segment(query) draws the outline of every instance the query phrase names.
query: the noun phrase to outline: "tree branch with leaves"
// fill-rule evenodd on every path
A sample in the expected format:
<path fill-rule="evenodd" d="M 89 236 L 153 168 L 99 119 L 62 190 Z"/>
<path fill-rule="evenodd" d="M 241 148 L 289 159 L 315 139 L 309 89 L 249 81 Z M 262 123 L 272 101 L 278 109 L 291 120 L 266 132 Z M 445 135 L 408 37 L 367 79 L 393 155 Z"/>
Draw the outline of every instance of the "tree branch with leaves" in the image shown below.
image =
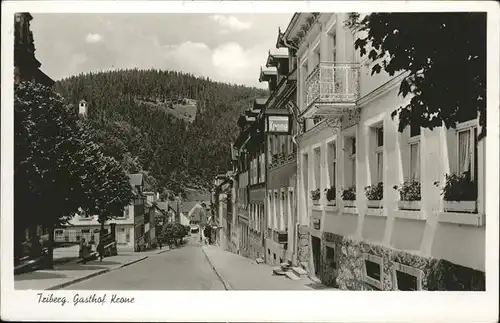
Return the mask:
<path fill-rule="evenodd" d="M 409 73 L 401 82 L 398 94 L 405 98 L 410 97 L 409 103 L 400 107 L 391 114 L 392 117 L 398 116 L 400 133 L 409 125 L 415 125 L 430 129 L 444 125 L 448 128 L 455 128 L 458 123 L 479 117 L 479 122 L 481 129 L 480 138 L 486 136 L 486 13 L 476 12 L 444 12 L 442 13 L 371 13 L 362 18 L 359 13 L 350 13 L 344 25 L 358 32 L 359 37 L 355 40 L 355 48 L 360 50 L 361 57 L 367 55 L 372 64 L 372 75 L 384 71 L 391 76 L 403 72 Z"/>

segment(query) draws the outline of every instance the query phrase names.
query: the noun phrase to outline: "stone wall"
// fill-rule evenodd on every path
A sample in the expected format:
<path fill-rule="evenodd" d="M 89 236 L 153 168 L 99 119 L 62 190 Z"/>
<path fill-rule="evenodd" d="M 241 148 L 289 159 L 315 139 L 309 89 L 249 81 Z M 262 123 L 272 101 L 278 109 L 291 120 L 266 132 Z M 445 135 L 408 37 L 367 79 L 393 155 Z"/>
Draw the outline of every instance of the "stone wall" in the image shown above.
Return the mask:
<path fill-rule="evenodd" d="M 382 258 L 381 275 L 381 290 L 389 291 L 394 290 L 393 261 L 422 271 L 422 290 L 474 291 L 485 291 L 485 273 L 458 265 L 445 260 L 422 257 L 418 255 L 365 242 L 327 232 L 323 232 L 322 267 L 320 278 L 324 284 L 344 290 L 375 290 L 378 289 L 364 282 L 364 253 Z M 327 259 L 327 246 L 326 242 L 335 247 L 335 259 L 338 268 L 333 267 L 333 261 Z"/>
<path fill-rule="evenodd" d="M 308 226 L 302 225 L 300 227 L 299 225 L 298 236 L 298 259 L 299 265 L 303 263 L 307 263 L 309 262 L 310 252 L 310 234 L 308 230 Z M 304 269 L 309 270 L 309 267 Z"/>

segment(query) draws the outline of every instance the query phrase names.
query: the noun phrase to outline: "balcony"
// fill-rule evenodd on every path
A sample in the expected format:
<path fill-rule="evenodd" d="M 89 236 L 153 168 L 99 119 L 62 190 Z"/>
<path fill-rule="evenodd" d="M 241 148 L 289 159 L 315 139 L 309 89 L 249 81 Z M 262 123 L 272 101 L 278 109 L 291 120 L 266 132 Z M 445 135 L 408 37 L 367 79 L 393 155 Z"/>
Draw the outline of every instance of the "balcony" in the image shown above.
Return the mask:
<path fill-rule="evenodd" d="M 302 113 L 300 117 L 305 118 L 323 117 L 332 118 L 337 118 L 342 116 L 345 110 L 349 110 L 355 108 L 359 95 L 359 64 L 355 63 L 325 62 L 320 62 L 309 75 L 305 82 L 306 108 Z"/>

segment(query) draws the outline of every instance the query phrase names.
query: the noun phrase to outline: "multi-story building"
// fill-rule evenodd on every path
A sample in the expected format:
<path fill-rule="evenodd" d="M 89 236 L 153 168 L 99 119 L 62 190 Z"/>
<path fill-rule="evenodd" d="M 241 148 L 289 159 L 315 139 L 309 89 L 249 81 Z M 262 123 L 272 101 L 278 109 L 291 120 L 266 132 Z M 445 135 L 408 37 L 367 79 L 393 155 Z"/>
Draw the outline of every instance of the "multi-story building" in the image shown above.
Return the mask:
<path fill-rule="evenodd" d="M 299 230 L 297 260 L 312 276 L 329 285 L 335 285 L 342 289 L 365 290 L 458 290 L 484 289 L 485 251 L 485 161 L 484 140 L 477 141 L 478 119 L 458 124 L 456 129 L 436 128 L 432 131 L 413 124 L 402 132 L 398 133 L 398 119 L 391 119 L 391 113 L 410 99 L 398 96 L 398 87 L 406 73 L 390 76 L 383 72 L 371 76 L 371 63 L 353 47 L 359 32 L 345 27 L 346 13 L 296 13 L 281 38 L 288 48 L 296 52 L 297 62 L 299 125 L 297 167 L 297 199 Z M 468 192 L 467 196 L 452 196 L 460 184 Z M 457 175 L 460 179 L 446 180 L 449 174 Z M 442 189 L 449 193 L 443 196 Z"/>
<path fill-rule="evenodd" d="M 145 197 L 142 191 L 143 183 L 143 178 L 142 174 L 129 174 L 130 183 L 133 188 L 134 196 L 134 200 L 124 210 L 122 216 L 110 220 L 105 223 L 105 230 L 111 230 L 111 224 L 114 224 L 116 231 L 115 235 L 117 244 L 119 248 L 138 250 L 138 247 L 144 245 L 146 241 L 145 236 L 146 231 L 150 233 L 151 229 L 151 222 L 145 219 Z M 57 242 L 68 242 L 77 243 L 83 238 L 98 244 L 101 225 L 98 220 L 98 215 L 91 215 L 84 212 L 80 212 L 71 219 L 66 227 L 60 228 L 54 230 L 54 240 Z M 145 230 L 148 226 L 145 224 L 149 224 L 150 230 Z M 153 233 L 153 240 L 156 238 Z M 147 237 L 151 240 L 151 235 Z"/>
<path fill-rule="evenodd" d="M 270 95 L 263 110 L 259 114 L 258 119 L 264 119 L 266 162 L 266 221 L 267 225 L 266 244 L 266 264 L 279 265 L 285 261 L 293 262 L 293 252 L 295 243 L 296 203 L 295 193 L 296 181 L 296 146 L 292 138 L 296 132 L 297 124 L 293 119 L 293 113 L 296 109 L 296 66 L 292 51 L 283 51 L 275 53 L 269 52 L 266 64 L 267 70 L 261 70 L 260 81 L 268 82 Z M 279 34 L 277 48 L 283 47 Z"/>
<path fill-rule="evenodd" d="M 266 183 L 266 162 L 264 124 L 264 118 L 259 116 L 267 101 L 267 98 L 258 98 L 254 100 L 252 112 L 256 117 L 256 121 L 250 125 L 249 132 L 249 137 L 243 149 L 245 153 L 249 167 L 248 192 L 249 240 L 249 257 L 253 259 L 265 259 L 265 222 Z"/>
<path fill-rule="evenodd" d="M 35 57 L 35 49 L 33 35 L 32 31 L 30 29 L 30 22 L 33 18 L 30 13 L 15 13 L 14 30 L 14 83 L 17 84 L 23 81 L 29 81 L 43 84 L 47 86 L 51 86 L 55 83 L 53 80 L 40 70 L 41 64 Z"/>
<path fill-rule="evenodd" d="M 233 150 L 237 153 L 233 154 L 236 160 L 234 167 L 235 179 L 235 186 L 236 198 L 235 202 L 236 215 L 235 220 L 237 229 L 239 232 L 239 254 L 249 258 L 250 254 L 250 228 L 251 228 L 249 220 L 249 181 L 250 177 L 249 168 L 249 159 L 245 147 L 250 137 L 250 132 L 252 125 L 256 120 L 256 113 L 252 112 L 253 109 L 249 108 L 238 118 L 238 125 L 240 129 L 240 132 L 233 145 Z"/>

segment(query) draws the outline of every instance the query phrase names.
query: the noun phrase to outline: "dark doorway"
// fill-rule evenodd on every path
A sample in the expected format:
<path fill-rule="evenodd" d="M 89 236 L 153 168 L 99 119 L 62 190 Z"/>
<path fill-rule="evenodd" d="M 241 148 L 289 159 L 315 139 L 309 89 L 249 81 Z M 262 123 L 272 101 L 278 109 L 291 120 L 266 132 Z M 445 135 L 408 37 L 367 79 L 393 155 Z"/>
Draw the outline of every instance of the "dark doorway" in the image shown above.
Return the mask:
<path fill-rule="evenodd" d="M 312 250 L 314 266 L 314 272 L 317 278 L 320 274 L 321 262 L 321 240 L 317 237 L 312 236 Z"/>

